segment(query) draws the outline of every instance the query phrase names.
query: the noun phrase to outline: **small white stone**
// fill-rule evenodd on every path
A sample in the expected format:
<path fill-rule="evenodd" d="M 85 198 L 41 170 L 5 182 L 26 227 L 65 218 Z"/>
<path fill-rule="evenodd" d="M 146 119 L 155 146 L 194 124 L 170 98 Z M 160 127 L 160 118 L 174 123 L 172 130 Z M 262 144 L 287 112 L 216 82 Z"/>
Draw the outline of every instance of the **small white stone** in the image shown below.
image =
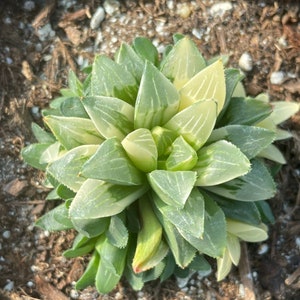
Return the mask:
<path fill-rule="evenodd" d="M 123 295 L 119 292 L 118 291 L 115 295 L 115 299 L 118 300 L 119 300 L 123 299 Z"/>
<path fill-rule="evenodd" d="M 105 17 L 105 12 L 103 7 L 98 7 L 91 19 L 90 24 L 90 28 L 94 30 L 98 28 L 99 28 L 100 24 L 101 24 Z"/>
<path fill-rule="evenodd" d="M 168 9 L 173 10 L 174 8 L 174 1 L 172 0 L 168 0 L 167 3 L 167 5 Z"/>
<path fill-rule="evenodd" d="M 78 299 L 79 297 L 79 292 L 77 290 L 73 289 L 70 291 L 70 298 L 73 299 Z"/>
<path fill-rule="evenodd" d="M 202 39 L 204 33 L 203 30 L 195 28 L 192 29 L 192 34 L 198 39 Z"/>
<path fill-rule="evenodd" d="M 34 287 L 34 283 L 32 281 L 28 281 L 26 285 L 28 285 L 26 286 L 30 288 Z"/>
<path fill-rule="evenodd" d="M 270 80 L 271 84 L 278 85 L 282 84 L 284 82 L 285 78 L 285 73 L 281 71 L 276 71 L 278 72 L 273 72 L 271 73 Z"/>
<path fill-rule="evenodd" d="M 257 253 L 260 255 L 266 254 L 268 252 L 269 248 L 270 247 L 266 244 L 261 244 L 258 249 Z"/>
<path fill-rule="evenodd" d="M 183 18 L 184 19 L 188 18 L 190 15 L 192 11 L 190 5 L 187 3 L 179 3 L 177 6 L 176 14 Z"/>
<path fill-rule="evenodd" d="M 119 9 L 120 3 L 118 1 L 114 0 L 106 0 L 103 4 L 103 6 L 107 14 L 112 15 L 116 13 Z"/>
<path fill-rule="evenodd" d="M 239 284 L 239 296 L 241 296 L 244 300 L 245 296 L 245 288 L 243 284 Z"/>
<path fill-rule="evenodd" d="M 8 239 L 11 237 L 11 232 L 8 230 L 4 231 L 2 234 L 3 238 Z"/>
<path fill-rule="evenodd" d="M 29 11 L 30 12 L 34 10 L 35 8 L 35 2 L 33 1 L 27 1 L 25 2 L 23 7 L 25 11 Z"/>
<path fill-rule="evenodd" d="M 13 62 L 12 58 L 8 57 L 6 57 L 6 63 L 10 65 L 13 63 Z"/>
<path fill-rule="evenodd" d="M 295 240 L 296 245 L 299 249 L 300 247 L 300 237 L 297 237 Z"/>
<path fill-rule="evenodd" d="M 228 2 L 220 2 L 215 4 L 210 8 L 210 12 L 211 16 L 215 17 L 217 16 L 222 17 L 225 13 L 233 8 L 233 6 L 231 2 L 227 1 Z"/>
<path fill-rule="evenodd" d="M 14 286 L 14 282 L 9 280 L 8 281 L 6 285 L 5 285 L 3 289 L 4 291 L 8 291 L 9 292 L 13 290 Z"/>
<path fill-rule="evenodd" d="M 243 71 L 247 71 L 248 72 L 252 70 L 253 68 L 253 61 L 251 56 L 248 52 L 244 52 L 241 56 L 239 60 L 239 66 Z"/>
<path fill-rule="evenodd" d="M 281 36 L 278 40 L 279 45 L 283 47 L 287 47 L 288 45 L 288 43 L 285 37 Z"/>

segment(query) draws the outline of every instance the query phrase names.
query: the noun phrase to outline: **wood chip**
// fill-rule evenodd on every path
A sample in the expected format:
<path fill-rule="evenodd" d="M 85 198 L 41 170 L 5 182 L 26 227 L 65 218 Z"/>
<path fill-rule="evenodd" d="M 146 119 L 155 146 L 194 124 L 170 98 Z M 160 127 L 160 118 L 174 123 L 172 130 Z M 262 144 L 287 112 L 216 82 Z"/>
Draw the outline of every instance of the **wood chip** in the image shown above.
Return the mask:
<path fill-rule="evenodd" d="M 44 7 L 38 14 L 35 18 L 32 23 L 32 25 L 36 30 L 45 25 L 48 23 L 51 15 L 53 13 L 56 6 L 56 0 L 48 0 L 45 5 Z"/>
<path fill-rule="evenodd" d="M 35 278 L 36 287 L 39 292 L 44 298 L 44 299 L 51 300 L 68 300 L 69 298 L 65 296 L 62 292 L 52 285 L 39 276 L 37 275 Z"/>
<path fill-rule="evenodd" d="M 15 178 L 4 186 L 4 192 L 5 192 L 15 197 L 19 196 L 24 190 L 28 185 L 27 181 L 23 180 L 19 180 L 18 178 Z"/>

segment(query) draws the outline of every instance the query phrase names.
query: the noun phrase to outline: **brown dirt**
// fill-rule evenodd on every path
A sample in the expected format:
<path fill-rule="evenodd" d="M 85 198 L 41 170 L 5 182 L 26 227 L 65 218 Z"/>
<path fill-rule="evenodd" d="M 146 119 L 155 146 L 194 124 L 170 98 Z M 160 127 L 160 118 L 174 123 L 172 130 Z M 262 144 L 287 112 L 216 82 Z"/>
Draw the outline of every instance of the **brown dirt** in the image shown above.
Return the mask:
<path fill-rule="evenodd" d="M 79 0 L 67 10 L 61 5 L 62 1 L 48 0 L 39 0 L 32 11 L 23 10 L 25 1 L 1 0 L 0 6 L 0 219 L 0 299 L 69 299 L 73 289 L 72 283 L 78 279 L 86 264 L 86 258 L 66 259 L 62 257 L 63 250 L 70 246 L 73 236 L 72 232 L 50 234 L 33 227 L 33 221 L 54 204 L 43 201 L 46 194 L 41 184 L 43 175 L 25 165 L 20 158 L 20 149 L 31 141 L 30 126 L 31 121 L 40 122 L 39 109 L 46 107 L 50 101 L 66 83 L 67 70 L 71 68 L 80 74 L 76 58 L 80 55 L 91 63 L 98 31 L 89 28 L 89 17 L 102 2 L 97 0 Z M 172 41 L 172 34 L 178 32 L 190 35 L 207 58 L 220 54 L 229 54 L 229 66 L 238 67 L 238 60 L 243 52 L 248 52 L 253 57 L 253 69 L 247 73 L 244 81 L 248 94 L 256 95 L 262 92 L 268 92 L 272 100 L 300 101 L 300 6 L 294 1 L 230 1 L 235 6 L 221 17 L 212 17 L 208 10 L 217 1 L 172 1 L 176 8 L 170 9 L 166 0 L 146 1 L 123 0 L 115 17 L 107 15 L 100 27 L 102 38 L 96 51 L 112 55 L 122 41 L 131 42 L 135 36 L 147 36 L 162 46 Z M 227 279 L 217 283 L 213 274 L 197 285 L 192 277 L 186 289 L 180 289 L 173 278 L 163 283 L 155 282 L 146 285 L 141 294 L 131 290 L 127 283 L 122 281 L 110 295 L 99 296 L 93 287 L 80 292 L 77 299 L 296 299 L 300 299 L 300 135 L 300 118 L 299 114 L 283 125 L 293 133 L 293 138 L 279 144 L 288 162 L 277 175 L 278 193 L 271 201 L 276 221 L 270 228 L 270 239 L 262 245 L 243 245 L 243 254 L 239 268 L 233 269 Z M 47 23 L 51 24 L 55 37 L 47 37 L 42 43 L 38 36 L 38 29 Z M 280 85 L 270 84 L 271 73 L 280 70 L 289 75 Z M 191 33 L 195 27 L 202 36 L 201 40 Z M 175 11 L 182 3 L 186 4 L 187 10 Z M 264 254 L 259 254 L 262 249 L 268 249 Z"/>

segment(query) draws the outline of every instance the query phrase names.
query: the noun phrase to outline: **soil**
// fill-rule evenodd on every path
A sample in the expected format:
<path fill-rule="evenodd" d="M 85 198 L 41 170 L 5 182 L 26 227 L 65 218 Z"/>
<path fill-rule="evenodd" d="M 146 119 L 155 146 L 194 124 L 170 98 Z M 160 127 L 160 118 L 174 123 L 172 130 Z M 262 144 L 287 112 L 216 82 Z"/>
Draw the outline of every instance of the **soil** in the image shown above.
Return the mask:
<path fill-rule="evenodd" d="M 295 116 L 283 125 L 294 137 L 278 145 L 288 160 L 276 177 L 278 192 L 275 198 L 270 200 L 276 222 L 270 228 L 268 240 L 261 244 L 243 244 L 242 258 L 239 267 L 234 269 L 224 281 L 216 282 L 214 273 L 200 281 L 196 276 L 192 277 L 184 287 L 173 278 L 163 283 L 155 281 L 146 285 L 142 291 L 135 292 L 123 280 L 110 295 L 99 295 L 93 287 L 77 292 L 73 289 L 74 283 L 82 273 L 87 262 L 86 258 L 65 259 L 61 253 L 70 246 L 74 235 L 72 231 L 52 233 L 42 231 L 34 226 L 34 221 L 43 213 L 51 208 L 56 203 L 44 201 L 46 193 L 42 186 L 43 174 L 25 165 L 20 156 L 21 148 L 33 141 L 29 125 L 33 121 L 41 123 L 40 110 L 48 105 L 51 100 L 58 95 L 59 89 L 66 86 L 67 73 L 70 68 L 80 74 L 80 68 L 87 62 L 91 63 L 96 52 L 112 56 L 122 41 L 130 43 L 137 36 L 147 36 L 161 49 L 172 41 L 172 35 L 178 32 L 190 36 L 207 59 L 221 53 L 229 55 L 229 66 L 238 68 L 241 55 L 246 52 L 251 56 L 250 70 L 246 72 L 244 82 L 248 94 L 253 96 L 266 91 L 272 100 L 300 101 L 300 5 L 295 1 L 226 1 L 227 9 L 216 14 L 212 8 L 217 1 L 189 1 L 169 0 L 141 1 L 126 0 L 122 1 L 76 0 L 70 1 L 56 0 L 16 1 L 0 0 L 0 224 L 0 299 L 46 299 L 53 300 L 76 299 L 243 299 L 300 299 L 300 114 Z M 90 22 L 97 8 L 104 5 L 106 11 L 105 18 L 98 27 L 91 29 Z"/>

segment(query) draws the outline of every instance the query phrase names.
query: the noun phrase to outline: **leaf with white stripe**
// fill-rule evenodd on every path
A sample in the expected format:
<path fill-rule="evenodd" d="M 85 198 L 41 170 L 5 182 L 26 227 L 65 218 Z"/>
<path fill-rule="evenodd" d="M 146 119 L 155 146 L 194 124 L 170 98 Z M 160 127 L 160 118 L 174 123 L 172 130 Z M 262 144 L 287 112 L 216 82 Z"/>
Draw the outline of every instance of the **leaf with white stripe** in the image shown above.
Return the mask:
<path fill-rule="evenodd" d="M 171 82 L 155 67 L 147 60 L 141 81 L 136 101 L 134 120 L 134 128 L 146 128 L 151 129 L 156 126 L 160 126 L 167 122 L 172 117 L 178 112 L 179 104 L 179 96 L 177 91 Z"/>

